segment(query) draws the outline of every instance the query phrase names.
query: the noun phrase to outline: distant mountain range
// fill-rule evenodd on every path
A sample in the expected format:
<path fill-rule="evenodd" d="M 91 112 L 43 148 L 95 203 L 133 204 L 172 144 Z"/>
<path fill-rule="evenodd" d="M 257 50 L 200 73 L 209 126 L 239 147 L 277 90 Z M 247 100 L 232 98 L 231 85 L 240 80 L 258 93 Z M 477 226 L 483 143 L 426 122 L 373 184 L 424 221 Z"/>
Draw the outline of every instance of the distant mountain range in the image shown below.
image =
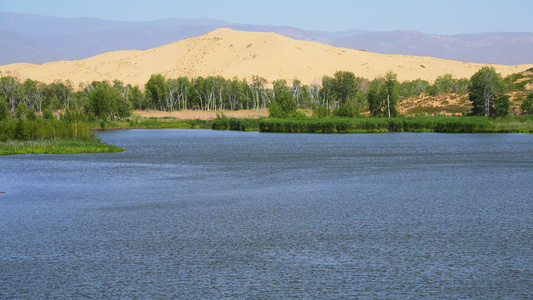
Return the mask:
<path fill-rule="evenodd" d="M 56 80 L 70 81 L 75 88 L 91 82 L 106 80 L 111 82 L 116 79 L 126 84 L 143 87 L 152 74 L 160 74 L 167 78 L 178 78 L 184 76 L 190 78 L 217 76 L 230 79 L 244 79 L 251 83 L 255 75 L 260 77 L 265 85 L 279 79 L 283 79 L 290 83 L 297 78 L 304 84 L 318 84 L 324 75 L 332 76 L 338 70 L 350 71 L 364 78 L 371 79 L 382 76 L 392 69 L 396 74 L 399 81 L 422 79 L 431 82 L 443 74 L 450 74 L 456 78 L 469 78 L 486 64 L 470 63 L 419 56 L 383 54 L 337 47 L 321 43 L 294 39 L 273 33 L 238 31 L 227 29 L 218 29 L 201 36 L 182 40 L 158 47 L 142 51 L 136 50 L 113 51 L 82 60 L 53 62 L 39 65 L 32 65 L 23 63 L 0 66 L 0 73 L 16 75 L 20 80 L 31 79 L 46 83 L 50 83 Z M 504 76 L 533 68 L 533 64 L 512 65 L 495 65 L 496 70 Z"/>
<path fill-rule="evenodd" d="M 319 42 L 335 46 L 386 54 L 401 54 L 433 57 L 460 61 L 509 65 L 533 63 L 533 32 L 513 33 L 490 33 L 451 35 L 436 35 L 410 31 L 375 32 L 358 30 L 350 30 L 338 32 L 308 31 L 291 27 L 238 24 L 208 19 L 165 19 L 143 22 L 130 22 L 112 21 L 89 18 L 63 18 L 35 15 L 0 12 L 0 65 L 22 62 L 37 64 L 61 60 L 79 60 L 110 51 L 125 50 L 144 50 L 157 47 L 180 40 L 205 34 L 219 28 L 227 28 L 243 31 L 272 32 L 295 39 Z"/>

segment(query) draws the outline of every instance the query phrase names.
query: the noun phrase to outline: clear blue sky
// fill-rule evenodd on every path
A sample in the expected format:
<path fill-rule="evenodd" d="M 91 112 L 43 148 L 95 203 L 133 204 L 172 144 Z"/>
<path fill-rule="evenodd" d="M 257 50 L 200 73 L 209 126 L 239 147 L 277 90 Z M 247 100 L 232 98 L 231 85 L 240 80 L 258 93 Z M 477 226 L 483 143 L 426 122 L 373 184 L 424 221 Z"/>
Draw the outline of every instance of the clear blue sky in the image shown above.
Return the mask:
<path fill-rule="evenodd" d="M 349 29 L 357 29 L 381 31 L 396 30 L 414 30 L 426 33 L 446 34 L 507 31 L 508 32 L 533 31 L 533 0 L 399 0 L 395 1 L 375 0 L 331 0 L 327 1 L 309 0 L 263 0 L 259 1 L 249 0 L 155 0 L 0 0 L 0 11 L 67 17 L 91 17 L 112 20 L 142 21 L 166 18 L 208 18 L 246 24 L 293 26 L 298 28 L 334 31 Z"/>

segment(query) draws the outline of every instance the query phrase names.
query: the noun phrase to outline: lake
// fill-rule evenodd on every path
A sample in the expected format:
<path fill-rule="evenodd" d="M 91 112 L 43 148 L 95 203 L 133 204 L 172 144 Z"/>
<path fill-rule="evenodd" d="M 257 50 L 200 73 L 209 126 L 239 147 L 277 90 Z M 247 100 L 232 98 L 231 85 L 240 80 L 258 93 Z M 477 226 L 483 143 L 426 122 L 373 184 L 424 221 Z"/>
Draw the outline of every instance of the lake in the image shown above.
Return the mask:
<path fill-rule="evenodd" d="M 533 293 L 533 134 L 447 134 L 425 133 L 339 134 L 278 134 L 272 133 L 169 129 L 106 131 L 100 133 L 102 140 L 128 149 L 122 153 L 0 156 L 0 207 L 0 298 L 174 298 L 197 299 L 237 298 L 258 299 L 302 298 L 529 298 Z"/>

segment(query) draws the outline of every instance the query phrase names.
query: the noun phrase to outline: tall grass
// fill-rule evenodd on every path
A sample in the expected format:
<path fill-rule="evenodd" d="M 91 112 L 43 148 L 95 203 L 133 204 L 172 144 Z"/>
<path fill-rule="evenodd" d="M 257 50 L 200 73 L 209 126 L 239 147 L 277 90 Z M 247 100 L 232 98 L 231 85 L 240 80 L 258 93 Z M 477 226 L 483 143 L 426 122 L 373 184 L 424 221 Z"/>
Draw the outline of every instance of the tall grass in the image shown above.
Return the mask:
<path fill-rule="evenodd" d="M 490 119 L 482 117 L 412 117 L 408 118 L 310 118 L 288 119 L 263 119 L 259 121 L 259 127 L 261 132 L 283 132 L 296 133 L 300 132 L 311 133 L 364 133 L 387 132 L 431 132 L 454 133 L 480 133 L 503 132 L 525 132 L 533 133 L 533 117 L 509 117 L 498 119 Z"/>
<path fill-rule="evenodd" d="M 92 121 L 88 122 L 88 126 L 93 129 L 118 129 L 141 128 L 191 128 L 195 129 L 200 128 L 209 128 L 211 121 L 207 120 L 193 119 L 188 119 L 184 120 L 173 118 L 154 118 L 156 117 L 145 118 L 133 117 L 135 118 L 117 119 L 113 121 Z"/>
<path fill-rule="evenodd" d="M 246 131 L 250 131 L 259 130 L 259 119 L 245 118 L 232 118 L 218 117 L 212 120 L 211 128 L 217 130 L 225 130 Z"/>
<path fill-rule="evenodd" d="M 63 120 L 59 120 L 37 119 L 33 120 L 19 119 L 0 121 L 0 141 L 17 140 L 38 140 L 67 139 L 90 140 L 92 136 L 86 123 L 81 121 L 79 122 L 67 122 Z"/>
<path fill-rule="evenodd" d="M 72 122 L 68 122 L 64 120 L 50 119 L 15 119 L 15 120 L 0 121 L 0 155 L 4 155 L 30 153 L 45 153 L 49 154 L 78 153 L 85 152 L 89 153 L 100 152 L 113 152 L 124 151 L 124 149 L 101 142 L 98 136 L 89 130 L 86 122 L 82 121 Z"/>
<path fill-rule="evenodd" d="M 56 139 L 54 140 L 41 140 L 27 141 L 13 140 L 0 143 L 0 155 L 29 154 L 58 154 L 81 153 L 91 153 L 114 152 L 124 151 L 124 149 L 108 144 L 95 141 L 91 141 L 67 139 Z"/>

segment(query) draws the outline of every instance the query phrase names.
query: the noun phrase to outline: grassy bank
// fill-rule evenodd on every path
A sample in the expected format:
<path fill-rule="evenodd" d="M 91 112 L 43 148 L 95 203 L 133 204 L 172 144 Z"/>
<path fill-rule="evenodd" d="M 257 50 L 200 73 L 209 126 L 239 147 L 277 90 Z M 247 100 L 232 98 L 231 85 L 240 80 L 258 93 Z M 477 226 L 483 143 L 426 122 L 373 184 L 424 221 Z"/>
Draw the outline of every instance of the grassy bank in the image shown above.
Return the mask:
<path fill-rule="evenodd" d="M 135 116 L 131 118 L 121 119 L 116 119 L 112 121 L 100 121 L 96 120 L 88 122 L 88 126 L 92 129 L 135 129 L 172 128 L 188 128 L 192 129 L 205 128 L 210 128 L 211 124 L 211 120 L 191 119 L 179 119 L 172 117 L 141 117 Z"/>
<path fill-rule="evenodd" d="M 254 131 L 271 132 L 304 133 L 369 133 L 392 132 L 432 132 L 455 133 L 533 133 L 533 116 L 514 116 L 494 119 L 482 117 L 421 117 L 377 118 L 364 117 L 360 118 L 315 118 L 309 117 L 289 119 L 259 118 L 229 118 L 221 114 L 212 120 L 188 119 L 179 119 L 171 117 L 143 117 L 135 116 L 131 118 L 105 122 L 99 121 L 88 122 L 88 127 L 95 129 L 120 129 L 143 128 L 208 128 L 217 130 Z"/>
<path fill-rule="evenodd" d="M 390 132 L 431 132 L 454 133 L 533 133 L 533 116 L 517 116 L 515 117 L 509 117 L 493 119 L 481 117 L 424 117 L 394 118 L 390 119 L 384 118 L 311 118 L 289 119 L 261 119 L 259 122 L 259 129 L 263 132 L 311 133 L 367 133 Z"/>
<path fill-rule="evenodd" d="M 243 118 L 242 119 L 234 118 L 218 117 L 212 121 L 211 128 L 217 130 L 226 130 L 247 131 L 255 131 L 259 130 L 259 119 Z"/>
<path fill-rule="evenodd" d="M 46 154 L 83 153 L 106 152 L 117 152 L 125 150 L 102 142 L 95 133 L 90 131 L 87 123 L 83 120 L 81 115 L 77 115 L 70 114 L 60 120 L 54 119 L 44 119 L 40 118 L 28 119 L 19 118 L 0 121 L 0 155 L 25 154 L 25 153 Z"/>
<path fill-rule="evenodd" d="M 29 154 L 59 154 L 82 153 L 104 153 L 125 151 L 123 150 L 125 149 L 97 141 L 90 141 L 67 139 L 57 139 L 55 140 L 41 140 L 27 141 L 13 140 L 2 142 L 0 142 L 0 155 Z"/>

